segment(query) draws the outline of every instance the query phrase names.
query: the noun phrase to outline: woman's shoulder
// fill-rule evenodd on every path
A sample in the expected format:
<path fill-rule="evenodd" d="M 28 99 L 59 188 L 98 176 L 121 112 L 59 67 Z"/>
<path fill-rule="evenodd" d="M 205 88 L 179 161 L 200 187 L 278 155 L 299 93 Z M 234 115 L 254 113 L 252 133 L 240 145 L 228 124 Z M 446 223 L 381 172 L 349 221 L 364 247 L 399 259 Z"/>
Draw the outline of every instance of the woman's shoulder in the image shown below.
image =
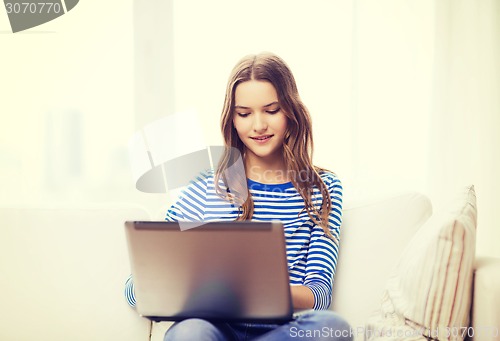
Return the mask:
<path fill-rule="evenodd" d="M 318 172 L 325 185 L 329 188 L 336 187 L 342 187 L 342 184 L 338 176 L 333 172 L 328 170 L 322 169 Z"/>
<path fill-rule="evenodd" d="M 213 187 L 214 179 L 214 172 L 210 169 L 206 169 L 208 170 L 203 170 L 199 172 L 193 177 L 191 179 L 188 184 L 185 185 L 180 193 L 185 195 L 194 192 L 192 191 L 202 192 L 206 193 L 209 188 Z"/>
<path fill-rule="evenodd" d="M 204 187 L 206 190 L 211 191 L 215 190 L 216 174 L 216 170 L 214 169 L 207 169 L 198 173 L 198 174 L 191 182 L 191 186 Z M 221 189 L 225 189 L 226 185 L 223 180 L 221 176 L 218 179 L 218 184 Z"/>
<path fill-rule="evenodd" d="M 215 174 L 215 173 L 213 169 L 207 169 L 199 172 L 192 181 L 193 182 L 199 182 L 208 183 L 213 182 Z"/>

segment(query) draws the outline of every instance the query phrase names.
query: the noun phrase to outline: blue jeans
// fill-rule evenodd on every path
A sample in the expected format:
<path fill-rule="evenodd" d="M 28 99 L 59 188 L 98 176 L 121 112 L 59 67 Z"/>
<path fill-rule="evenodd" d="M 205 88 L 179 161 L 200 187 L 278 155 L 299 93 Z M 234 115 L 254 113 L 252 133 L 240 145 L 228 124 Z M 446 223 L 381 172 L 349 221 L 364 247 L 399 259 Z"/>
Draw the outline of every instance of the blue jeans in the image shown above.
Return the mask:
<path fill-rule="evenodd" d="M 213 323 L 200 319 L 192 318 L 175 323 L 165 334 L 164 341 L 171 341 L 175 340 L 180 341 L 202 340 L 219 341 L 244 341 L 248 340 L 271 341 L 296 340 L 327 340 L 352 341 L 351 330 L 349 324 L 337 314 L 331 311 L 310 311 L 299 316 L 291 322 L 282 325 L 272 324 L 240 323 Z"/>

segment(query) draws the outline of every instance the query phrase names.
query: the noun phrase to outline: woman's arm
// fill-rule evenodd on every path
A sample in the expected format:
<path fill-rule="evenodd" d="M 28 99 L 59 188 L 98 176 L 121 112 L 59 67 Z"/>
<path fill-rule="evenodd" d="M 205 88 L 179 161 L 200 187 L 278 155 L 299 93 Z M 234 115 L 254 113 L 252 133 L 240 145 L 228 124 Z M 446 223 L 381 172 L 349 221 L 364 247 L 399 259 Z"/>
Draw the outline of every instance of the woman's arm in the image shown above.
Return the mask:
<path fill-rule="evenodd" d="M 314 301 L 313 308 L 317 310 L 326 309 L 330 306 L 331 300 L 333 280 L 336 267 L 339 248 L 338 243 L 327 237 L 320 226 L 316 225 L 312 228 L 311 236 L 306 263 L 306 275 L 302 284 L 312 292 Z M 332 209 L 330 212 L 328 224 L 331 232 L 336 239 L 340 242 L 340 228 L 342 221 L 342 186 L 340 181 L 333 173 L 326 173 L 322 178 L 328 189 L 332 203 Z"/>
<path fill-rule="evenodd" d="M 124 293 L 128 304 L 132 307 L 135 308 L 136 305 L 135 290 L 131 274 L 127 279 L 125 285 L 125 289 Z"/>
<path fill-rule="evenodd" d="M 301 285 L 291 285 L 291 292 L 293 307 L 295 309 L 312 309 L 314 305 L 314 296 L 312 291 L 308 287 Z"/>

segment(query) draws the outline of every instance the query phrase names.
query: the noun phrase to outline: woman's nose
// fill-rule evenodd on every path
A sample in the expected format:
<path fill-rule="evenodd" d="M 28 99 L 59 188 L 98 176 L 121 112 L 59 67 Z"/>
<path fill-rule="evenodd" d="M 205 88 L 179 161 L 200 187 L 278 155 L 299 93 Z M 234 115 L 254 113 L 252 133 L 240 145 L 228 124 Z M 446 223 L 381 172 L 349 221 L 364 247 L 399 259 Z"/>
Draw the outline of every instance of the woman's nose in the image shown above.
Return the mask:
<path fill-rule="evenodd" d="M 254 117 L 253 128 L 255 132 L 264 132 L 267 128 L 267 122 L 265 116 L 261 113 L 257 113 Z"/>

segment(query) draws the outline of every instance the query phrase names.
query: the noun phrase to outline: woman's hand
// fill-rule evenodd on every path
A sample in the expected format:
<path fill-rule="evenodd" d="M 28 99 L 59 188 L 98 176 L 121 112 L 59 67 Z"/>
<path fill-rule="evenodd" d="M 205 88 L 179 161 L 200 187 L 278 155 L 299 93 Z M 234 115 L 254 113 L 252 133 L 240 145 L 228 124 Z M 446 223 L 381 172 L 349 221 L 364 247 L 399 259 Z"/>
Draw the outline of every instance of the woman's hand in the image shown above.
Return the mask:
<path fill-rule="evenodd" d="M 291 285 L 291 291 L 292 301 L 294 309 L 312 309 L 314 305 L 314 297 L 312 291 L 308 287 L 301 285 Z"/>

